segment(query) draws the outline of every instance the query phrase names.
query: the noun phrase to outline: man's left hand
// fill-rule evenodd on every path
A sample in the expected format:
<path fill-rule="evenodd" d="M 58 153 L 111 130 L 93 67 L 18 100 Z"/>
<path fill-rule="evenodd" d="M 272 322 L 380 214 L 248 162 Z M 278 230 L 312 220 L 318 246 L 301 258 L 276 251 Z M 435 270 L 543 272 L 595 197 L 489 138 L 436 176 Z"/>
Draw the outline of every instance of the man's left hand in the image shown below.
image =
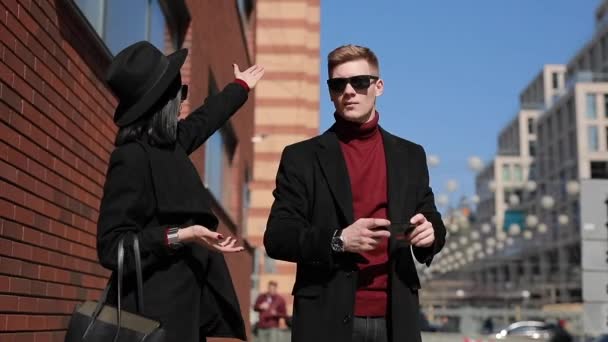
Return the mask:
<path fill-rule="evenodd" d="M 434 231 L 432 223 L 426 219 L 424 215 L 418 213 L 410 219 L 410 223 L 414 224 L 416 227 L 410 234 L 407 239 L 411 245 L 418 247 L 429 247 L 434 243 L 435 239 Z"/>

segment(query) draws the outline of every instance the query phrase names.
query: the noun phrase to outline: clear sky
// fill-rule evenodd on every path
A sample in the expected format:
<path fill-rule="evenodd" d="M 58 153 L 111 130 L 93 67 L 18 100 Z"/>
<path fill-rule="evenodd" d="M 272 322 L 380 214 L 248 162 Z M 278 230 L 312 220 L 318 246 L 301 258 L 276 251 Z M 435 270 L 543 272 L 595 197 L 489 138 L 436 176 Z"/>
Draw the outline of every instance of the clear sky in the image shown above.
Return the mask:
<path fill-rule="evenodd" d="M 436 194 L 446 193 L 446 180 L 455 179 L 460 187 L 452 196 L 453 202 L 461 196 L 474 194 L 474 173 L 467 167 L 468 156 L 477 155 L 486 162 L 491 160 L 497 149 L 497 133 L 517 114 L 519 93 L 540 71 L 543 64 L 566 63 L 589 41 L 594 31 L 594 14 L 600 0 L 507 0 L 416 1 L 394 0 L 357 1 L 321 0 L 321 132 L 333 124 L 333 106 L 329 99 L 325 82 L 327 77 L 326 56 L 335 47 L 348 43 L 369 46 L 380 58 L 381 76 L 385 81 L 385 93 L 379 99 L 380 124 L 392 133 L 423 145 L 428 153 L 440 156 L 440 165 L 431 169 L 431 182 Z"/>

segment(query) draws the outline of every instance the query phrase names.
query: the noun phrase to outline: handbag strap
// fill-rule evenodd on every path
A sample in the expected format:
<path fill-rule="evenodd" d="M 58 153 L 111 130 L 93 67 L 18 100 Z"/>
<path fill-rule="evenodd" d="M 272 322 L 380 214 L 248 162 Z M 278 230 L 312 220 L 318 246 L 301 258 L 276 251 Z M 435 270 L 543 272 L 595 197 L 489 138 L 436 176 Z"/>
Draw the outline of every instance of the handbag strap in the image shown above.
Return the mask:
<path fill-rule="evenodd" d="M 144 314 L 144 307 L 143 284 L 143 279 L 141 261 L 140 249 L 139 244 L 139 240 L 136 234 L 133 234 L 133 245 L 135 261 L 136 269 L 137 289 L 138 307 L 138 311 L 140 314 Z"/>
<path fill-rule="evenodd" d="M 117 272 L 118 270 L 117 289 L 117 308 L 116 306 L 117 313 L 117 317 L 116 332 L 113 341 L 116 342 L 118 341 L 118 339 L 121 327 L 122 290 L 123 275 L 124 268 L 124 237 L 119 241 L 117 255 L 118 263 L 118 267 Z"/>
<path fill-rule="evenodd" d="M 106 287 L 103 292 L 91 317 L 91 321 L 88 326 L 83 335 L 83 340 L 85 339 L 93 324 L 96 320 L 106 302 L 111 287 L 115 279 L 117 283 L 117 330 L 114 338 L 114 342 L 118 340 L 121 324 L 122 298 L 122 288 L 124 269 L 124 258 L 125 254 L 124 247 L 124 240 L 131 235 L 133 239 L 133 245 L 137 286 L 137 298 L 138 312 L 143 314 L 144 310 L 143 283 L 143 277 L 141 263 L 141 258 L 139 244 L 139 240 L 136 234 L 127 234 L 119 240 L 117 251 L 117 272 L 111 276 Z"/>

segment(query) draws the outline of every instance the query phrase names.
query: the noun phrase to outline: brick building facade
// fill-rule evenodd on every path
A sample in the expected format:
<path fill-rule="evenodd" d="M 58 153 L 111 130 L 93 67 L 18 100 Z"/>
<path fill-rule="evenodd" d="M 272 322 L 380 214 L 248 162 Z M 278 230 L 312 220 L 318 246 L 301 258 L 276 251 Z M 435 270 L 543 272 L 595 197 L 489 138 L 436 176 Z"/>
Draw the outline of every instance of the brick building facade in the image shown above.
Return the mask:
<path fill-rule="evenodd" d="M 85 299 L 98 299 L 109 273 L 98 264 L 96 250 L 96 224 L 106 169 L 116 130 L 112 117 L 116 101 L 103 82 L 103 75 L 111 57 L 111 43 L 86 6 L 87 1 L 65 0 L 0 0 L 0 341 L 63 341 L 66 326 L 74 306 Z M 243 69 L 253 62 L 246 39 L 248 28 L 236 1 L 159 0 L 153 2 L 161 12 L 167 25 L 163 31 L 167 52 L 182 45 L 191 48 L 184 70 L 185 80 L 190 85 L 189 106 L 202 103 L 203 99 L 232 80 L 232 62 L 238 63 Z M 247 190 L 246 170 L 252 170 L 253 94 L 250 100 L 214 138 L 214 148 L 207 144 L 192 154 L 192 159 L 213 194 L 214 209 L 220 220 L 220 230 L 241 236 Z M 247 251 L 226 257 L 246 320 L 248 323 L 253 250 L 245 240 Z M 105 25 L 112 25 L 112 8 L 105 8 Z M 205 160 L 221 161 L 220 166 L 205 167 Z M 221 156 L 215 156 L 207 151 L 220 151 Z M 95 4 L 111 5 L 101 0 Z"/>

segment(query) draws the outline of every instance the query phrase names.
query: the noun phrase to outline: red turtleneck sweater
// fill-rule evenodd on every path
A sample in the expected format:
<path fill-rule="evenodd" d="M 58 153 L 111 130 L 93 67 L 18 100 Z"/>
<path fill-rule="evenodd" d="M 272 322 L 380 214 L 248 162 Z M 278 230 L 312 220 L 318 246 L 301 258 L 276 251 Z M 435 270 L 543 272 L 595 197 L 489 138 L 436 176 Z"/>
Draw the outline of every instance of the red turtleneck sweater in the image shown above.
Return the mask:
<path fill-rule="evenodd" d="M 347 121 L 336 114 L 336 131 L 347 166 L 353 199 L 354 219 L 365 218 L 387 218 L 387 208 L 388 198 L 386 161 L 383 141 L 378 125 L 379 115 L 376 111 L 374 118 L 369 122 L 362 124 Z M 359 264 L 359 271 L 355 305 L 355 316 L 386 316 L 387 305 L 388 273 L 388 239 L 383 239 L 377 249 L 361 254 L 368 262 Z"/>

